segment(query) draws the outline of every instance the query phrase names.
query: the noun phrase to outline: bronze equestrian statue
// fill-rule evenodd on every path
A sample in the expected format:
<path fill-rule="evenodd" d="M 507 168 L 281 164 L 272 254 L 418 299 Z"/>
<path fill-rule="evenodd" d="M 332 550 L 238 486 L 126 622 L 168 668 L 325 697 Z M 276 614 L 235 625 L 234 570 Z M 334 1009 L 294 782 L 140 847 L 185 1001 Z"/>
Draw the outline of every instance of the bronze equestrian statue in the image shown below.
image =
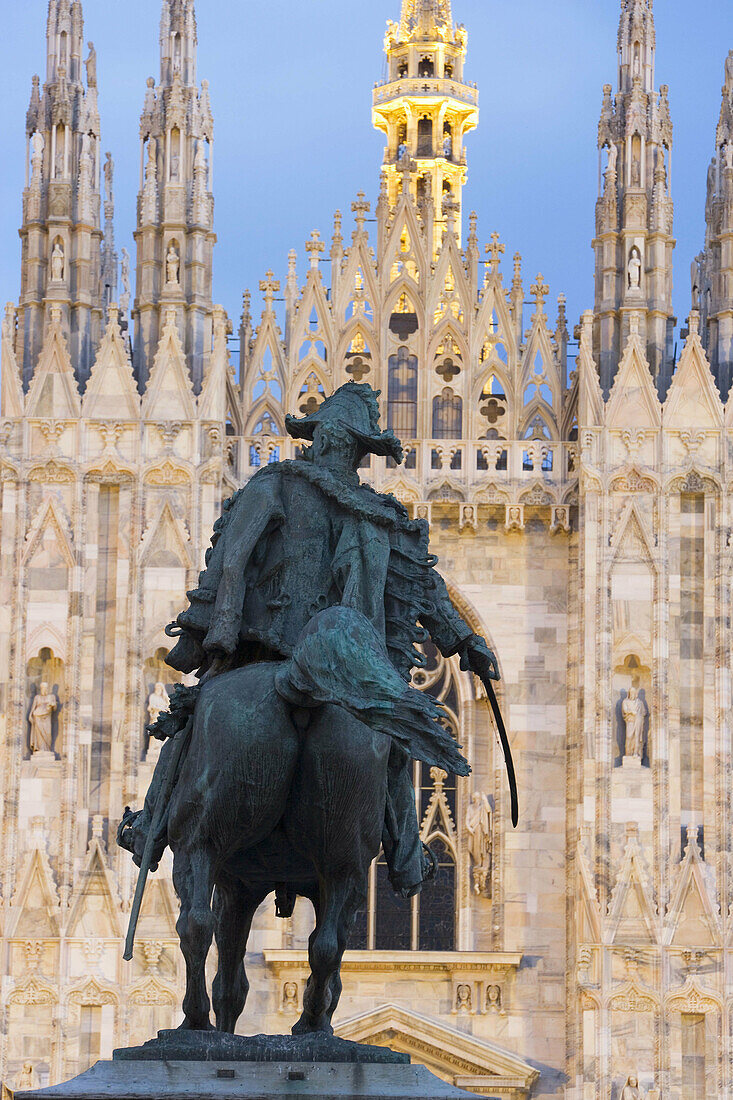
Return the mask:
<path fill-rule="evenodd" d="M 465 777 L 471 770 L 442 722 L 440 705 L 410 685 L 411 669 L 425 662 L 418 645 L 430 637 L 444 656 L 460 654 L 462 667 L 482 678 L 492 704 L 509 769 L 513 821 L 517 816 L 516 790 L 508 743 L 491 681 L 499 678 L 495 656 L 455 610 L 429 551 L 427 522 L 411 520 L 396 500 L 359 482 L 358 467 L 367 453 L 402 460 L 402 446 L 391 430 L 380 431 L 377 395 L 370 386 L 349 382 L 306 417 L 285 419 L 291 437 L 312 442 L 299 459 L 264 466 L 223 507 L 197 588 L 188 593 L 189 605 L 166 630 L 179 640 L 166 660 L 176 670 L 199 675 L 197 687 L 175 689 L 170 712 L 161 714 L 151 733 L 166 740 L 142 812 L 126 811 L 117 838 L 141 867 L 125 957 L 129 958 L 147 870 L 155 869 L 167 845 L 173 853 L 173 882 L 181 904 L 177 930 L 186 964 L 185 1029 L 211 1029 L 204 965 L 215 934 L 220 964 L 212 992 L 218 1030 L 233 1032 L 248 991 L 243 962 L 252 917 L 262 899 L 275 890 L 278 914 L 289 916 L 298 893 L 312 900 L 317 921 L 309 942 L 310 975 L 295 1032 L 332 1032 L 331 1019 L 341 991 L 340 966 L 355 914 L 366 900 L 368 868 L 382 846 L 393 888 L 404 897 L 413 896 L 434 873 L 434 861 L 420 840 L 410 763 L 413 758 Z"/>

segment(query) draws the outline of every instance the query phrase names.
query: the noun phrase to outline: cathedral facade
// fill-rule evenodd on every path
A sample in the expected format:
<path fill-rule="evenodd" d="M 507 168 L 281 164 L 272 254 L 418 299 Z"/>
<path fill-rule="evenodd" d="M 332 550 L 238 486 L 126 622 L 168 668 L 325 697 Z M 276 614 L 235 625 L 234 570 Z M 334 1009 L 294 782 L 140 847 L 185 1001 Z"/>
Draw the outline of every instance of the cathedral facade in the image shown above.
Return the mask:
<path fill-rule="evenodd" d="M 148 79 L 141 118 L 134 297 L 128 253 L 114 251 L 114 163 L 102 153 L 95 49 L 85 46 L 81 0 L 48 0 L 46 80 L 34 78 L 27 120 L 27 181 L 22 198 L 20 298 L 3 315 L 0 425 L 0 760 L 0 1077 L 10 1088 L 58 1082 L 178 1021 L 183 982 L 168 856 L 148 883 L 133 962 L 121 959 L 136 870 L 114 839 L 124 807 L 141 803 L 160 748 L 144 731 L 181 677 L 168 668 L 166 627 L 194 586 L 221 502 L 264 465 L 297 453 L 284 425 L 285 412 L 307 413 L 350 378 L 380 389 L 383 419 L 405 443 L 405 463 L 370 455 L 362 477 L 431 522 L 431 543 L 457 609 L 498 654 L 499 693 L 517 766 L 522 816 L 512 829 L 501 751 L 479 683 L 429 647 L 413 682 L 438 699 L 474 770 L 468 780 L 415 764 L 415 798 L 422 834 L 438 856 L 439 882 L 408 903 L 394 898 L 378 857 L 344 967 L 345 989 L 337 1017 L 338 1035 L 402 1049 L 443 1078 L 480 1096 L 620 1099 L 733 1097 L 733 880 L 731 698 L 733 548 L 733 52 L 725 59 L 722 104 L 707 181 L 705 242 L 693 265 L 683 353 L 674 360 L 672 134 L 667 85 L 656 86 L 653 0 L 621 0 L 617 84 L 604 86 L 598 137 L 594 305 L 577 324 L 578 355 L 569 363 L 566 305 L 493 234 L 484 246 L 475 213 L 463 210 L 467 135 L 478 125 L 478 91 L 465 70 L 468 32 L 453 21 L 450 0 L 403 0 L 400 20 L 386 26 L 387 74 L 373 91 L 373 123 L 386 139 L 375 209 L 361 192 L 351 204 L 353 227 L 337 212 L 329 242 L 314 230 L 305 246 L 310 268 L 301 286 L 292 252 L 287 272 L 262 279 L 259 318 L 245 291 L 236 365 L 227 351 L 232 324 L 212 298 L 214 199 L 211 188 L 213 121 L 207 81 L 197 82 L 194 0 L 162 0 L 159 79 Z M 258 912 L 247 959 L 251 990 L 241 1030 L 288 1031 L 300 1012 L 312 915 L 306 902 L 281 921 L 269 902 Z"/>

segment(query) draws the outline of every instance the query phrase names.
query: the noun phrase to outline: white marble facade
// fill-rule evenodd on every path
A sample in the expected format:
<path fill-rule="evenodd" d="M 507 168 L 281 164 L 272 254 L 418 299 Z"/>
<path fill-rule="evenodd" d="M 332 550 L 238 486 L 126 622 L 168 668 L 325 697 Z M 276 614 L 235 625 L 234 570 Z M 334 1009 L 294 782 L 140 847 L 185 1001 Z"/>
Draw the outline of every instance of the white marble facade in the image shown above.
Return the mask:
<path fill-rule="evenodd" d="M 504 707 L 522 792 L 520 825 L 512 830 L 501 754 L 478 683 L 433 653 L 416 683 L 440 697 L 474 768 L 469 781 L 415 770 L 422 832 L 439 853 L 442 885 L 405 909 L 394 908 L 375 864 L 367 908 L 345 962 L 338 1034 L 405 1049 L 441 1076 L 480 1095 L 620 1099 L 733 1096 L 730 779 L 732 398 L 727 398 L 733 352 L 726 334 L 733 298 L 733 56 L 726 65 L 715 167 L 708 180 L 706 243 L 694 270 L 688 334 L 676 365 L 669 358 L 672 219 L 668 90 L 654 86 L 654 29 L 650 0 L 622 0 L 617 97 L 605 88 L 598 145 L 603 161 L 596 220 L 596 301 L 577 327 L 578 355 L 570 363 L 564 298 L 551 313 L 543 276 L 527 281 L 495 233 L 483 249 L 476 214 L 461 211 L 466 135 L 478 121 L 478 93 L 463 77 L 467 32 L 454 24 L 448 0 L 404 0 L 400 21 L 387 26 L 387 79 L 374 90 L 374 123 L 387 137 L 372 237 L 363 193 L 352 203 L 353 231 L 337 213 L 330 243 L 311 233 L 306 284 L 298 285 L 295 253 L 282 280 L 267 272 L 259 321 L 245 293 L 237 377 L 226 350 L 231 323 L 211 298 L 213 197 L 208 184 L 213 127 L 206 83 L 196 87 L 194 0 L 163 0 L 160 82 L 149 80 L 143 106 L 136 295 L 130 311 L 129 263 L 124 259 L 121 304 L 105 293 L 114 256 L 111 167 L 100 196 L 96 56 L 82 74 L 81 4 L 50 0 L 46 83 L 35 80 L 28 119 L 29 183 L 23 197 L 23 294 L 3 318 L 0 438 L 0 749 L 4 795 L 0 803 L 0 1077 L 9 1086 L 57 1081 L 178 1021 L 183 975 L 174 928 L 177 907 L 166 862 L 150 880 L 132 964 L 122 962 L 122 942 L 135 881 L 131 861 L 113 842 L 125 804 L 139 805 L 158 755 L 143 729 L 178 678 L 163 662 L 170 642 L 162 631 L 195 581 L 221 501 L 263 464 L 296 454 L 284 430 L 285 411 L 308 411 L 345 380 L 367 381 L 382 391 L 383 416 L 407 444 L 403 468 L 373 456 L 362 476 L 431 521 L 433 546 L 457 607 L 498 653 Z M 289 1029 L 300 1010 L 311 916 L 304 903 L 284 922 L 268 902 L 257 917 L 248 964 L 252 992 L 240 1026 L 245 1031 Z M 318 265 L 327 246 L 332 263 L 329 287 Z"/>

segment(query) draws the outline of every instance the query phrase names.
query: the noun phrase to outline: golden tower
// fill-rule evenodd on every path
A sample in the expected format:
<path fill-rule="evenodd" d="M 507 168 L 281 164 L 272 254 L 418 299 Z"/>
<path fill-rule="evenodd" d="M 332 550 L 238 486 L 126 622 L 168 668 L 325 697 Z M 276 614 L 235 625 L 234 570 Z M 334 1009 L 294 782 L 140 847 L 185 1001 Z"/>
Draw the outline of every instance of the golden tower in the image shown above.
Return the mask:
<path fill-rule="evenodd" d="M 386 79 L 374 87 L 372 124 L 387 136 L 384 165 L 389 203 L 392 207 L 404 186 L 418 203 L 432 204 L 434 209 L 434 248 L 437 253 L 446 223 L 445 204 L 447 199 L 460 240 L 461 228 L 461 193 L 467 174 L 464 137 L 478 125 L 478 91 L 476 85 L 464 82 L 463 73 L 468 34 L 462 25 L 453 25 L 449 0 L 403 0 L 400 23 L 388 21 L 385 42 L 387 61 Z"/>

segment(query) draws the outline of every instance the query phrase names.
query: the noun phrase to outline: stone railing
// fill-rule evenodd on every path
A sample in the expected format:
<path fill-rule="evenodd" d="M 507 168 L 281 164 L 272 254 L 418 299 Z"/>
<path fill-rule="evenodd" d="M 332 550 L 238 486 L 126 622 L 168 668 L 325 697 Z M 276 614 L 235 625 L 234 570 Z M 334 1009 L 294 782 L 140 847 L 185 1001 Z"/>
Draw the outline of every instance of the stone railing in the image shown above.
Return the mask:
<path fill-rule="evenodd" d="M 478 106 L 478 91 L 476 85 L 460 82 L 450 78 L 415 77 L 375 84 L 372 103 L 376 106 L 402 96 L 437 97 L 447 96 L 473 106 Z"/>
<path fill-rule="evenodd" d="M 414 483 L 417 491 L 425 494 L 444 481 L 465 492 L 467 498 L 483 484 L 490 482 L 502 487 L 513 496 L 540 482 L 558 492 L 576 479 L 579 462 L 578 443 L 546 440 L 440 440 L 403 441 L 406 461 L 398 468 L 390 464 L 386 458 L 370 455 L 361 471 L 361 477 L 379 487 L 397 476 Z M 240 476 L 245 481 L 266 464 L 295 456 L 297 444 L 288 437 L 263 436 L 244 439 L 241 454 Z"/>

